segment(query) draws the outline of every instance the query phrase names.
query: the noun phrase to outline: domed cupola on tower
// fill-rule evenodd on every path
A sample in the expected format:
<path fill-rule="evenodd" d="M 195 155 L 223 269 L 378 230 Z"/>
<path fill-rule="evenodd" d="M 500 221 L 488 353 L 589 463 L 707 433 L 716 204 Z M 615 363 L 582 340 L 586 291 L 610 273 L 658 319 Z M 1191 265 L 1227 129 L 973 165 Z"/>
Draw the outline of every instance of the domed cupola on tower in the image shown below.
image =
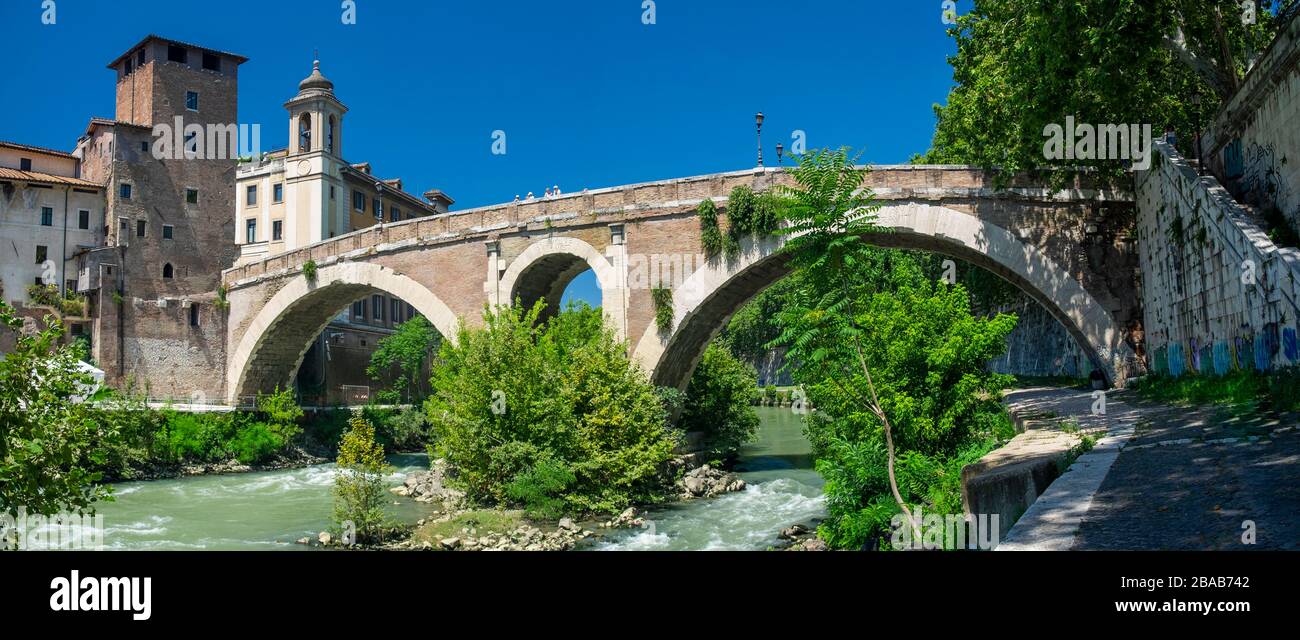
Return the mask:
<path fill-rule="evenodd" d="M 319 60 L 315 60 L 310 74 L 299 83 L 297 95 L 284 105 L 290 111 L 289 155 L 323 152 L 342 159 L 342 120 L 348 109 L 334 95 L 334 83 L 322 74 Z"/>

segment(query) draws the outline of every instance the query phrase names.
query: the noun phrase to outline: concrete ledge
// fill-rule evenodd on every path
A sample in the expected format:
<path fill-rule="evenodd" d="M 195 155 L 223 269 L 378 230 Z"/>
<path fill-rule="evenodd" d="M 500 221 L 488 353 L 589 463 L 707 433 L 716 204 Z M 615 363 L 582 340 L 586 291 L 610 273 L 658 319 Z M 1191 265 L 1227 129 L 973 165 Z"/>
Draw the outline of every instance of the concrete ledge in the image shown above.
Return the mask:
<path fill-rule="evenodd" d="M 1001 528 L 1007 529 L 1030 508 L 1037 499 L 1060 474 L 1072 448 L 1080 441 L 1075 434 L 1043 429 L 1032 429 L 1017 436 L 1005 445 L 962 469 L 961 480 L 963 502 L 969 514 L 998 514 Z"/>

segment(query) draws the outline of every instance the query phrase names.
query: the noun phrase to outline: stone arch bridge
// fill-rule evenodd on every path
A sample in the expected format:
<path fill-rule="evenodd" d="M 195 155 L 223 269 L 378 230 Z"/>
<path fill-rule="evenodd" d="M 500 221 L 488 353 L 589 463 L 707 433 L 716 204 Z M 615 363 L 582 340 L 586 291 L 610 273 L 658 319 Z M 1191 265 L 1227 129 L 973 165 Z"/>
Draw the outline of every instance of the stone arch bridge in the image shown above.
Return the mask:
<path fill-rule="evenodd" d="M 372 227 L 225 271 L 222 276 L 229 303 L 225 396 L 232 402 L 291 383 L 311 343 L 333 316 L 357 299 L 382 291 L 406 300 L 450 338 L 460 323 L 480 323 L 485 305 L 558 300 L 570 281 L 589 268 L 600 284 L 603 313 L 656 384 L 684 388 L 704 348 L 742 304 L 789 272 L 777 238 L 748 240 L 738 258 L 702 260 L 696 208 L 710 197 L 725 216 L 728 193 L 741 184 L 759 191 L 794 182 L 788 173 L 769 168 L 646 183 L 474 209 Z M 894 232 L 874 234 L 874 242 L 884 246 L 932 251 L 965 260 L 1003 277 L 1034 298 L 1061 321 L 1111 383 L 1119 382 L 1142 361 L 1137 356 L 1142 335 L 1133 204 L 1129 196 L 1079 187 L 1054 192 L 1017 180 L 995 189 L 991 175 L 971 167 L 906 165 L 873 167 L 866 180 L 882 204 L 878 224 Z M 674 319 L 670 331 L 658 331 L 647 271 L 658 269 L 672 283 Z M 301 271 L 309 259 L 318 266 L 312 282 Z"/>

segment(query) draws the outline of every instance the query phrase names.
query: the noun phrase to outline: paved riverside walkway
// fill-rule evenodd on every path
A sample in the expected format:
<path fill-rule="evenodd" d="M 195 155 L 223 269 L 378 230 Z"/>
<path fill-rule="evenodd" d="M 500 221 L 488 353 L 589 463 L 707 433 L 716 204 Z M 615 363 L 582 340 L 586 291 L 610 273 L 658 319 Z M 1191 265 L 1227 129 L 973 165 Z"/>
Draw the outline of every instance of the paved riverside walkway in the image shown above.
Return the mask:
<path fill-rule="evenodd" d="M 1105 415 L 1094 414 L 1092 392 L 1075 389 L 1041 388 L 1009 392 L 1007 403 L 1016 414 L 1051 415 L 1073 422 L 1100 438 L 1092 451 L 1082 456 L 1050 486 L 1003 537 L 998 550 L 1143 549 L 1300 549 L 1300 433 L 1295 415 L 1263 412 L 1247 407 L 1179 407 L 1141 401 L 1133 393 L 1121 390 L 1107 391 Z M 1253 529 L 1256 544 L 1243 544 L 1243 535 Z"/>

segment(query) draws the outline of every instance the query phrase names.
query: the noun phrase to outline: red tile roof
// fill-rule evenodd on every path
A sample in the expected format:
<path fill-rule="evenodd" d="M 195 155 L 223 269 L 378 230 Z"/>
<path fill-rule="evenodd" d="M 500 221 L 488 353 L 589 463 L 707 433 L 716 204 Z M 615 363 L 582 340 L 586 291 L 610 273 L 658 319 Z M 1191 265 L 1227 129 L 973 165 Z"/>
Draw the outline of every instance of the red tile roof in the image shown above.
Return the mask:
<path fill-rule="evenodd" d="M 0 147 L 4 147 L 56 156 L 66 158 L 75 158 L 70 153 L 46 148 L 5 141 L 0 141 Z"/>
<path fill-rule="evenodd" d="M 26 171 L 4 167 L 0 167 L 0 180 L 34 183 L 67 185 L 75 187 L 102 189 L 102 185 L 82 179 L 36 172 Z"/>

